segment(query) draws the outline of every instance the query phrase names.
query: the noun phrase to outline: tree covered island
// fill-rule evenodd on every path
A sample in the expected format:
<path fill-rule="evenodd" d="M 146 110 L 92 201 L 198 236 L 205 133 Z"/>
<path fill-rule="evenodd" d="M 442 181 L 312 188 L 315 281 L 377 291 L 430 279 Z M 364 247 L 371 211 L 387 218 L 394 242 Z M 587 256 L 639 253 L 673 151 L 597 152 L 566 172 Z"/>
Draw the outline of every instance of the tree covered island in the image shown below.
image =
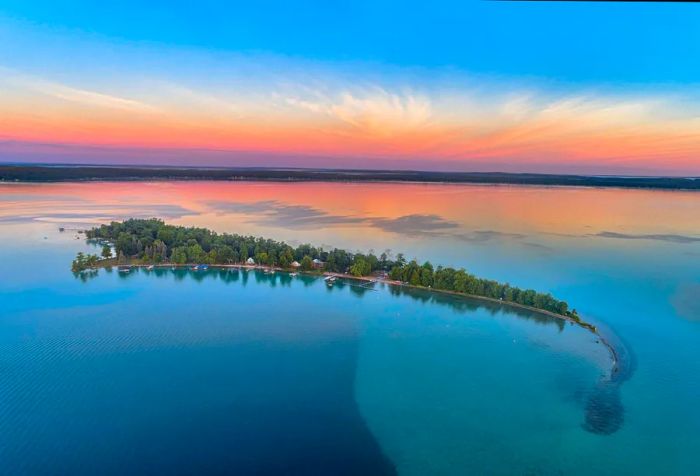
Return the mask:
<path fill-rule="evenodd" d="M 162 264 L 177 265 L 194 264 L 221 265 L 252 264 L 275 268 L 313 272 L 323 271 L 360 278 L 368 276 L 381 277 L 384 281 L 499 301 L 555 314 L 595 331 L 595 327 L 582 321 L 575 310 L 571 310 L 566 302 L 531 289 L 523 289 L 496 281 L 477 277 L 462 269 L 432 265 L 429 261 L 420 265 L 416 260 L 407 260 L 401 252 L 393 258 L 386 254 L 356 253 L 340 249 L 325 250 L 308 244 L 293 247 L 286 243 L 264 238 L 225 233 L 220 234 L 204 228 L 169 225 L 158 219 L 131 219 L 99 226 L 86 231 L 86 238 L 103 242 L 102 260 L 95 255 L 78 254 L 72 268 L 75 272 L 101 265 L 157 265 Z M 116 252 L 116 258 L 112 256 L 111 244 Z"/>

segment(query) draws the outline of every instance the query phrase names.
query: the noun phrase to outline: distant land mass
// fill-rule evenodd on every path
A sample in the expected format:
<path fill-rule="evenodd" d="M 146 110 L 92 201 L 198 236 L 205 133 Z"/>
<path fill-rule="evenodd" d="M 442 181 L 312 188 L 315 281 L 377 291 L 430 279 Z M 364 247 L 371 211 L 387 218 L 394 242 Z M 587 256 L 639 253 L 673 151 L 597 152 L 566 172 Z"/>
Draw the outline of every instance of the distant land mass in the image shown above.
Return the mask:
<path fill-rule="evenodd" d="M 679 190 L 700 190 L 700 177 L 666 177 L 591 175 L 571 175 L 528 173 L 478 172 L 453 172 L 386 170 L 320 169 L 285 168 L 230 168 L 196 167 L 62 165 L 36 165 L 0 164 L 0 182 L 41 182 L 178 180 L 265 181 L 332 181 L 355 182 L 413 182 L 534 185 L 557 186 L 613 187 Z"/>

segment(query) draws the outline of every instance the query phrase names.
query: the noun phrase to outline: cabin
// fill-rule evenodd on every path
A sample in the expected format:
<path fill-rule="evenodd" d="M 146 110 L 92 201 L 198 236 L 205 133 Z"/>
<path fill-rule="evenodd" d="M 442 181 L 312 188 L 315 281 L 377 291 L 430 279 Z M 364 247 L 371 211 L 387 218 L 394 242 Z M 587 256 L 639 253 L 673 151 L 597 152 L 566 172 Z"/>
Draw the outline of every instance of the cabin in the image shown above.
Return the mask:
<path fill-rule="evenodd" d="M 254 259 L 251 257 L 250 257 L 246 260 L 246 264 L 249 265 L 254 265 L 255 263 Z"/>
<path fill-rule="evenodd" d="M 322 261 L 316 258 L 312 260 L 314 268 L 319 269 L 324 267 L 325 263 Z"/>
<path fill-rule="evenodd" d="M 301 266 L 299 262 L 298 261 L 294 261 L 291 263 L 291 267 L 294 268 L 299 268 Z"/>

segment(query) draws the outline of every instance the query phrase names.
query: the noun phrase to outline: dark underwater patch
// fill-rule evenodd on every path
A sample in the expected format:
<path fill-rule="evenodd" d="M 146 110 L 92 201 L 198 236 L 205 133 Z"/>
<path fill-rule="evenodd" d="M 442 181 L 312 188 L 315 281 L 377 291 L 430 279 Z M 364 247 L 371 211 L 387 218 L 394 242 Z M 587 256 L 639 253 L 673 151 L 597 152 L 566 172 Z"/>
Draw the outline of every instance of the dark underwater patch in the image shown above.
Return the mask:
<path fill-rule="evenodd" d="M 630 347 L 626 345 L 620 336 L 608 330 L 605 333 L 608 344 L 614 353 L 614 363 L 610 373 L 602 378 L 588 396 L 585 407 L 585 419 L 582 427 L 587 431 L 601 435 L 610 435 L 621 429 L 624 424 L 624 408 L 621 397 L 621 386 L 630 379 L 636 369 L 636 358 Z"/>
<path fill-rule="evenodd" d="M 617 383 L 607 381 L 599 384 L 590 395 L 586 403 L 585 410 L 585 421 L 582 426 L 585 430 L 595 434 L 606 435 L 612 434 L 619 430 L 623 425 L 624 421 L 624 407 L 621 400 L 619 386 Z"/>

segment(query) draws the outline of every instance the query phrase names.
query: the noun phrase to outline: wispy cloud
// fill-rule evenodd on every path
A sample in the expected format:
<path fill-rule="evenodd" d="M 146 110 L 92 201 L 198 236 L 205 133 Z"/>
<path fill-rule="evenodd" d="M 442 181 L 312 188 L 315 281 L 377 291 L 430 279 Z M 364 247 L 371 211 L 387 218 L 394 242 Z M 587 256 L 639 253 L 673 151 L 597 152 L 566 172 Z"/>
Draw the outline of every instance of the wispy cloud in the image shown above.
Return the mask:
<path fill-rule="evenodd" d="M 316 93 L 311 99 L 307 98 L 290 97 L 285 99 L 287 104 L 305 111 L 324 116 L 351 126 L 356 129 L 372 135 L 380 136 L 389 136 L 427 125 L 432 115 L 431 101 L 427 96 L 410 93 L 390 92 L 383 88 L 375 86 L 366 90 L 355 91 L 351 90 L 341 90 L 332 97 Z"/>
<path fill-rule="evenodd" d="M 141 101 L 102 92 L 70 86 L 57 82 L 44 79 L 36 76 L 19 73 L 9 69 L 0 67 L 0 72 L 2 76 L 1 82 L 9 85 L 53 98 L 73 103 L 94 107 L 120 110 L 130 112 L 152 112 L 156 110 L 153 106 Z"/>

